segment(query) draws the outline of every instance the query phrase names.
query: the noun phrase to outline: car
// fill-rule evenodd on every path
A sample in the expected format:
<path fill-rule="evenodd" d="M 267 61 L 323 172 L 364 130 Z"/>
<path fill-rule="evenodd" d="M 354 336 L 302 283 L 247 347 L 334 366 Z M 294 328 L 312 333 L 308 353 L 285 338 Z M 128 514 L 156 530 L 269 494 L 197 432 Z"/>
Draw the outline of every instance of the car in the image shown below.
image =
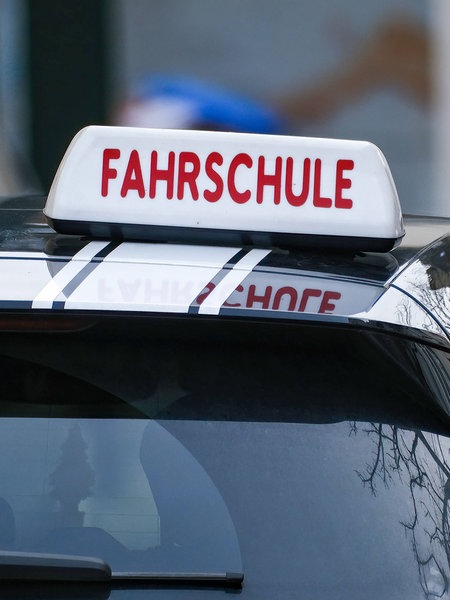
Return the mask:
<path fill-rule="evenodd" d="M 61 163 L 48 198 L 4 198 L 0 205 L 0 584 L 2 598 L 216 598 L 229 590 L 249 599 L 401 599 L 449 597 L 450 465 L 450 219 L 431 217 L 403 217 L 389 168 L 379 149 L 366 142 L 227 133 L 88 127 L 74 139 Z"/>

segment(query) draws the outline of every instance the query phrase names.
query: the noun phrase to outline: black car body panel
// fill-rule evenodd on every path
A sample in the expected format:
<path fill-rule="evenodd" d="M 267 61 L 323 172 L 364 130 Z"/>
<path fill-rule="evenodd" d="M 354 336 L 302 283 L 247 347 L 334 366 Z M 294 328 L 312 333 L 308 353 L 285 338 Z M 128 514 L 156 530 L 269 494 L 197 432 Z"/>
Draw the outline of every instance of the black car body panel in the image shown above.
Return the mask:
<path fill-rule="evenodd" d="M 55 234 L 43 221 L 40 199 L 3 200 L 0 207 L 0 283 L 28 272 L 29 285 L 0 291 L 0 480 L 0 545 L 3 550 L 93 556 L 106 561 L 114 572 L 244 573 L 242 598 L 429 599 L 448 595 L 449 559 L 450 428 L 449 220 L 422 218 L 406 219 L 406 237 L 400 246 L 388 254 L 269 249 L 250 269 L 243 266 L 252 249 L 238 247 L 225 252 L 216 265 L 212 249 L 163 245 L 146 260 L 147 246 L 108 243 L 89 259 L 79 255 L 93 240 Z M 78 584 L 71 593 L 80 598 L 211 598 L 225 593 L 223 589 L 150 583 L 137 585 L 125 579 L 118 585 Z M 2 584 L 7 598 L 70 593 L 71 585 Z M 149 272 L 159 276 L 157 289 L 140 296 Z M 220 302 L 212 296 L 232 276 L 239 276 Z M 66 281 L 61 275 L 78 255 L 79 266 Z M 52 285 L 62 281 L 61 288 L 50 294 Z M 105 297 L 87 295 L 100 289 Z"/>

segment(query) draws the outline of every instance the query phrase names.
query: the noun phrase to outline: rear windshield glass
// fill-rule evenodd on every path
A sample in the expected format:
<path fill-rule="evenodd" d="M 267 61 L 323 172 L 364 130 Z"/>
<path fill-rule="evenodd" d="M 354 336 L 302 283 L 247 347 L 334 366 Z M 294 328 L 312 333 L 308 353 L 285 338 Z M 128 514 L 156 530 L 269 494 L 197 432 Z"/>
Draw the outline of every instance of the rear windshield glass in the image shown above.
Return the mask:
<path fill-rule="evenodd" d="M 1 549 L 97 556 L 108 562 L 115 571 L 217 573 L 244 572 L 244 593 L 256 599 L 296 593 L 300 584 L 318 599 L 340 590 L 341 598 L 417 597 L 432 584 L 437 589 L 446 582 L 446 483 L 449 470 L 445 419 L 430 369 L 448 369 L 448 357 L 436 350 L 420 348 L 408 341 L 349 331 L 233 321 L 138 319 L 105 319 L 97 323 L 65 322 L 51 331 L 21 331 L 19 320 L 14 330 L 0 335 L 0 545 Z M 440 534 L 430 541 L 430 529 L 435 521 Z M 434 571 L 422 564 L 433 555 Z"/>

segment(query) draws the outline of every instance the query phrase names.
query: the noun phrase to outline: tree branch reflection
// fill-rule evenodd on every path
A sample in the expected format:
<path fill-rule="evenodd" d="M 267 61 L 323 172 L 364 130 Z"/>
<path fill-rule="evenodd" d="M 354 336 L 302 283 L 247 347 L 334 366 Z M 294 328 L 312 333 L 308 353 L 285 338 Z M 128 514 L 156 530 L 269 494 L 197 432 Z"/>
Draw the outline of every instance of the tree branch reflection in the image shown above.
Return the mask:
<path fill-rule="evenodd" d="M 376 496 L 379 484 L 388 487 L 396 480 L 409 487 L 411 502 L 411 511 L 409 517 L 401 523 L 411 537 L 412 548 L 418 567 L 420 582 L 426 599 L 446 597 L 449 587 L 450 549 L 450 526 L 449 511 L 450 489 L 450 469 L 447 458 L 449 453 L 448 441 L 438 436 L 418 431 L 408 431 L 389 425 L 373 423 L 361 430 L 372 439 L 374 445 L 373 460 L 362 472 L 356 471 L 363 483 Z M 357 434 L 359 429 L 356 423 L 351 424 L 351 433 Z"/>

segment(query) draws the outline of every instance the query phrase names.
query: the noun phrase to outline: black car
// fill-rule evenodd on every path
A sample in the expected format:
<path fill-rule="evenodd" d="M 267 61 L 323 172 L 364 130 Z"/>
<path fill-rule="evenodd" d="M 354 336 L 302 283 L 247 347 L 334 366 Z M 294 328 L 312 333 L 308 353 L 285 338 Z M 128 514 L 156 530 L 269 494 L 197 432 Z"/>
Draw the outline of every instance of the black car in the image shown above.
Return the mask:
<path fill-rule="evenodd" d="M 0 596 L 6 598 L 213 598 L 231 590 L 249 599 L 394 599 L 445 598 L 449 595 L 450 517 L 450 219 L 405 217 L 405 237 L 369 227 L 359 236 L 348 230 L 314 233 L 314 222 L 287 236 L 275 218 L 267 229 L 233 228 L 224 215 L 224 229 L 196 224 L 139 223 L 128 212 L 119 223 L 110 212 L 103 221 L 85 214 L 55 217 L 47 202 L 46 215 L 62 234 L 49 227 L 43 212 L 45 198 L 13 199 L 0 202 Z M 358 184 L 348 182 L 359 161 L 344 144 L 345 170 L 340 198 L 357 203 Z M 141 193 L 139 168 L 129 158 L 134 149 L 128 145 L 124 178 L 138 201 L 148 202 Z M 186 192 L 203 200 L 194 158 L 182 172 Z M 55 194 L 95 203 L 95 194 L 84 199 L 64 173 L 64 162 Z M 222 134 L 199 133 L 200 142 L 213 141 L 207 152 L 221 152 Z M 110 152 L 106 169 L 110 185 L 121 170 Z M 327 160 L 315 148 L 310 163 L 311 178 L 319 160 Z M 213 178 L 219 190 L 220 160 L 216 160 Z M 144 142 L 152 149 L 156 132 L 148 132 Z M 257 149 L 267 138 L 248 136 Z M 241 195 L 246 184 L 227 181 Z M 235 170 L 252 170 L 242 158 Z M 92 187 L 100 189 L 105 179 L 96 178 Z M 173 203 L 187 203 L 174 192 Z M 166 164 L 164 185 L 170 188 Z M 80 181 L 92 177 L 80 171 Z M 98 203 L 108 198 L 98 192 Z"/>

